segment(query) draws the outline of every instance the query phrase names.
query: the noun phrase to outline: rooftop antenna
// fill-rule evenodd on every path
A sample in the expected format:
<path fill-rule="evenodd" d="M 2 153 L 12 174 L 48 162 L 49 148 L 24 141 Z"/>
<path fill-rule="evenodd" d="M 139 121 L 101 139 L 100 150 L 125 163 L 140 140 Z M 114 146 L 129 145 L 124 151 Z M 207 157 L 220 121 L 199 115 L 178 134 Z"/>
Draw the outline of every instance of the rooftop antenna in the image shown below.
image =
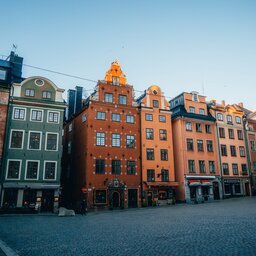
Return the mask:
<path fill-rule="evenodd" d="M 12 52 L 14 52 L 14 55 L 18 46 L 16 45 L 18 44 L 13 44 L 12 47 L 11 53 Z M 7 56 L 6 60 L 9 60 L 11 55 L 11 54 Z"/>

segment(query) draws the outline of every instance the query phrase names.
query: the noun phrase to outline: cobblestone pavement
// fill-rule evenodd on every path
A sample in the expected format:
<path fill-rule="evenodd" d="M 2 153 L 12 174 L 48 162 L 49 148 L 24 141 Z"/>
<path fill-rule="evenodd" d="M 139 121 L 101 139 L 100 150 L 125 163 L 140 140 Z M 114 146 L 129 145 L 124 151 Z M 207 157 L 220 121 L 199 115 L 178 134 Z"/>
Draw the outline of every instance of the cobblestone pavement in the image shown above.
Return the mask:
<path fill-rule="evenodd" d="M 116 255 L 233 255 L 256 255 L 256 197 L 231 199 L 209 203 L 194 205 L 188 205 L 182 204 L 173 206 L 135 209 L 108 212 L 90 213 L 85 216 L 78 215 L 74 217 L 58 217 L 54 215 L 6 215 L 0 216 L 0 238 L 19 255 Z"/>

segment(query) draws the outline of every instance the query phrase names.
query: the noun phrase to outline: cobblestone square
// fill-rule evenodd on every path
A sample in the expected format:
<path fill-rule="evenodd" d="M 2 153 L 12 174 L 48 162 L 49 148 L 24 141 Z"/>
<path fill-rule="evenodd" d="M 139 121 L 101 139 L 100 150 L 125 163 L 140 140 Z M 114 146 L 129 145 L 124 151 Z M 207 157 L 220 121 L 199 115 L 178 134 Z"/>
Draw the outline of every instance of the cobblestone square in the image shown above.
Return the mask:
<path fill-rule="evenodd" d="M 178 204 L 173 206 L 145 208 L 104 212 L 90 213 L 85 216 L 77 215 L 73 217 L 58 217 L 54 215 L 0 215 L 0 237 L 3 242 L 19 255 L 137 255 L 256 255 L 256 197 L 252 198 L 240 198 L 195 205 Z"/>

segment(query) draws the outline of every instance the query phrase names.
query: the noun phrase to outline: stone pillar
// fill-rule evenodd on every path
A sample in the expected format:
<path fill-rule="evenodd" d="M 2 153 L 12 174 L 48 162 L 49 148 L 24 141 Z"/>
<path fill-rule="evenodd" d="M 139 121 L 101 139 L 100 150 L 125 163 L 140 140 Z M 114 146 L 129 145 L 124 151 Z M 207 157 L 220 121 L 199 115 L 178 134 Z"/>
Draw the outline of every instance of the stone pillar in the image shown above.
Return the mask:
<path fill-rule="evenodd" d="M 204 200 L 202 196 L 202 190 L 201 186 L 198 186 L 196 190 L 196 198 L 198 203 L 202 203 Z"/>
<path fill-rule="evenodd" d="M 186 179 L 184 183 L 185 189 L 185 197 L 186 203 L 190 204 L 191 202 L 190 191 L 189 184 L 188 186 Z"/>
<path fill-rule="evenodd" d="M 24 191 L 23 189 L 19 189 L 18 191 L 17 202 L 17 207 L 22 207 L 23 203 L 23 199 Z"/>

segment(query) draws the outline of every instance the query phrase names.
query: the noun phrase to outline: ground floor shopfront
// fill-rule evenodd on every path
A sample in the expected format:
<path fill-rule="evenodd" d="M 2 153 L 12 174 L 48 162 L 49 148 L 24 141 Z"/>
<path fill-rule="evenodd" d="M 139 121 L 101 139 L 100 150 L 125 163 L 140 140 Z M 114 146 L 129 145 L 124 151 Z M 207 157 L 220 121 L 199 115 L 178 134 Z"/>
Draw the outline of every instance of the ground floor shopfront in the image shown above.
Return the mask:
<path fill-rule="evenodd" d="M 7 183 L 2 186 L 1 192 L 1 209 L 8 211 L 34 211 L 34 210 L 42 212 L 56 212 L 59 206 L 60 192 L 60 185 L 29 184 L 17 184 Z"/>
<path fill-rule="evenodd" d="M 147 206 L 157 206 L 175 204 L 176 202 L 176 191 L 178 184 L 177 182 L 144 182 L 143 186 L 142 201 L 143 199 L 142 206 L 146 207 Z"/>
<path fill-rule="evenodd" d="M 185 199 L 186 203 L 199 203 L 210 202 L 210 201 L 222 199 L 222 188 L 221 184 L 220 179 L 219 177 L 211 176 L 185 176 L 184 180 L 185 188 Z"/>
<path fill-rule="evenodd" d="M 224 198 L 234 197 L 243 196 L 250 196 L 251 194 L 250 182 L 248 178 L 232 178 L 224 177 L 223 180 L 223 186 Z"/>

